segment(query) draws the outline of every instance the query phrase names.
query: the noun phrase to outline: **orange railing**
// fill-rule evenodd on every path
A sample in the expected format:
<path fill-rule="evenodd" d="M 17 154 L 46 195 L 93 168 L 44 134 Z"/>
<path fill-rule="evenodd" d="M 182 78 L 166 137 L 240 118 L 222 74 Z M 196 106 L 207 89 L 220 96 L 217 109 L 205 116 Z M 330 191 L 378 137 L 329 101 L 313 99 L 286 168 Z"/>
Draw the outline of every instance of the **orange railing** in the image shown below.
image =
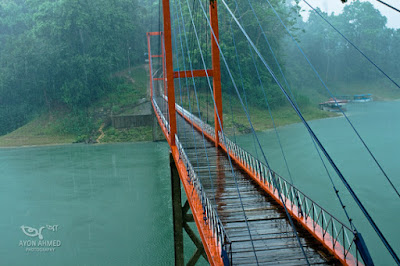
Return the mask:
<path fill-rule="evenodd" d="M 220 249 L 225 251 L 228 255 L 231 262 L 232 260 L 231 245 L 231 241 L 226 233 L 223 225 L 218 216 L 217 212 L 211 203 L 201 183 L 201 181 L 198 177 L 181 144 L 179 140 L 178 136 L 176 136 L 176 144 L 178 148 L 181 159 L 185 165 L 188 173 L 188 178 L 189 183 L 193 185 L 197 193 L 200 197 L 201 202 L 203 207 L 203 211 L 204 219 L 208 225 L 210 230 L 211 230 L 216 241 L 216 245 L 220 247 Z"/>
<path fill-rule="evenodd" d="M 239 166 L 281 205 L 285 205 L 290 215 L 294 218 L 332 253 L 338 259 L 344 264 L 349 265 L 362 265 L 363 263 L 355 243 L 356 237 L 356 232 L 344 224 L 302 192 L 288 181 L 269 168 L 263 163 L 248 152 L 232 141 L 223 133 L 219 131 L 219 137 L 220 141 L 219 146 L 229 154 L 234 162 Z M 210 139 L 215 139 L 214 128 L 180 106 L 176 104 L 175 108 L 180 115 L 186 120 L 194 125 L 197 130 L 201 130 Z M 282 196 L 283 202 L 280 200 Z"/>
<path fill-rule="evenodd" d="M 179 155 L 178 164 L 182 165 L 185 170 L 180 173 L 181 179 L 184 186 L 187 185 L 193 188 L 192 192 L 192 196 L 194 191 L 197 197 L 188 197 L 188 199 L 193 198 L 198 198 L 202 211 L 202 221 L 210 232 L 211 238 L 206 238 L 213 243 L 209 246 L 217 247 L 217 253 L 219 254 L 219 258 L 227 258 L 231 263 L 232 259 L 232 253 L 231 242 L 217 213 L 206 193 L 190 161 L 187 156 L 185 151 L 177 135 L 175 135 L 175 145 Z M 168 139 L 170 125 L 158 105 L 156 100 L 153 97 L 152 102 L 157 118 L 164 133 Z M 167 99 L 165 95 L 163 99 Z M 209 263 L 213 264 L 216 262 L 211 262 Z"/>

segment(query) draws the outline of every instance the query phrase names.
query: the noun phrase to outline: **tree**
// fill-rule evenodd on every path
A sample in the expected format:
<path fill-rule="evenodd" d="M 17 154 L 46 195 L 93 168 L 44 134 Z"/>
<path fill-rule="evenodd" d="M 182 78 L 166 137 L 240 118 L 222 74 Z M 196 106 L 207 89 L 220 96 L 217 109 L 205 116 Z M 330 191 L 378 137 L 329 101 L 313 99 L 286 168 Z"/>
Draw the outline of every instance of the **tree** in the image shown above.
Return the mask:
<path fill-rule="evenodd" d="M 322 78 L 328 83 L 338 84 L 339 83 L 356 83 L 376 80 L 382 77 L 381 73 L 374 68 L 362 55 L 326 23 L 315 13 L 311 12 L 307 22 L 299 21 L 299 26 L 303 28 L 305 32 L 299 36 L 300 44 Z M 318 9 L 316 10 L 326 18 L 362 51 L 378 65 L 386 71 L 390 71 L 398 68 L 391 59 L 398 52 L 395 47 L 397 31 L 386 28 L 387 19 L 369 2 L 352 1 L 349 5 L 346 6 L 341 14 L 327 14 Z M 301 72 L 302 81 L 297 80 L 297 84 L 303 82 L 304 85 L 310 87 L 316 87 L 318 81 L 312 73 L 311 69 L 305 64 L 300 64 L 302 59 L 296 47 L 289 41 L 291 59 L 299 58 L 295 60 L 291 60 L 290 72 L 294 73 Z M 398 72 L 392 71 L 396 76 Z M 307 67 L 307 71 L 303 70 Z"/>
<path fill-rule="evenodd" d="M 147 6 L 138 6 L 137 1 L 127 0 L 112 1 L 102 0 L 12 0 L 0 2 L 0 98 L 1 110 L 7 110 L 7 116 L 4 111 L 0 116 L 1 129 L 0 134 L 7 132 L 22 124 L 34 114 L 44 108 L 49 109 L 59 105 L 66 105 L 72 109 L 86 107 L 113 88 L 112 82 L 110 78 L 114 72 L 128 67 L 128 50 L 131 62 L 137 62 L 142 59 L 142 55 L 145 50 L 144 25 L 146 19 L 144 10 Z"/>

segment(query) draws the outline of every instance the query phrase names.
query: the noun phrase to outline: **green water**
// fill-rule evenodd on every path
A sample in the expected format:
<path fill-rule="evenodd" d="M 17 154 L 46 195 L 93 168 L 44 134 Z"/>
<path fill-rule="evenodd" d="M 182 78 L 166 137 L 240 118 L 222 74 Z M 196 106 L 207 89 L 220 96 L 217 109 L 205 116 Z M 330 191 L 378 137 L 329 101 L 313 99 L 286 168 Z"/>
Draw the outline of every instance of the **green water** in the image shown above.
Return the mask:
<path fill-rule="evenodd" d="M 343 117 L 313 121 L 309 123 L 349 182 L 396 252 L 400 255 L 400 200 L 377 167 Z M 400 191 L 400 101 L 392 102 L 376 102 L 348 105 L 348 116 L 396 186 Z M 278 131 L 294 184 L 322 206 L 345 221 L 343 213 L 326 172 L 308 134 L 303 125 L 299 123 L 279 128 Z M 362 233 L 377 265 L 394 265 L 393 260 L 380 242 L 362 214 L 355 205 L 349 194 L 331 168 L 328 169 L 332 177 L 358 230 Z M 281 150 L 278 143 L 275 131 L 271 130 L 257 134 L 272 169 L 274 169 L 283 176 L 290 180 L 289 172 L 286 168 Z M 260 151 L 255 151 L 253 139 L 250 135 L 238 136 L 238 143 L 261 156 Z"/>
<path fill-rule="evenodd" d="M 0 230 L 1 234 L 0 249 L 0 265 L 173 265 L 174 259 L 168 147 L 166 143 L 138 143 L 136 144 L 85 145 L 0 149 L 1 178 L 0 183 Z M 57 230 L 42 229 L 43 240 L 56 240 L 54 250 L 44 251 L 44 243 L 39 249 L 27 251 L 23 241 L 35 240 L 38 249 L 39 236 L 27 236 L 22 232 L 21 225 L 37 228 L 48 225 L 58 225 Z M 186 238 L 186 258 L 192 254 L 193 249 Z"/>
<path fill-rule="evenodd" d="M 0 244 L 0 265 L 174 265 L 168 147 L 166 143 L 134 143 L 136 144 L 82 145 L 0 149 L 0 213 L 0 229 L 2 240 Z M 400 231 L 398 226 L 400 202 L 342 117 L 310 122 L 313 128 L 385 235 L 396 251 L 400 253 Z M 397 187 L 400 187 L 400 165 L 399 161 L 400 141 L 400 102 L 374 102 L 348 106 L 348 114 Z M 329 180 L 309 137 L 301 124 L 295 124 L 278 129 L 295 185 L 331 212 L 343 219 L 343 214 L 333 192 Z M 390 265 L 394 264 L 370 228 L 366 220 L 353 204 L 351 198 L 330 169 L 335 182 L 359 231 L 363 233 L 369 248 L 377 265 Z M 289 178 L 274 131 L 266 131 L 258 134 L 272 168 Z M 43 240 L 55 240 L 55 251 L 26 250 L 26 240 L 38 240 L 39 236 L 27 236 L 21 229 L 22 225 L 37 228 L 48 225 L 58 225 L 57 230 L 52 231 L 46 228 L 42 230 Z M 237 138 L 240 144 L 251 150 L 254 146 L 252 137 L 248 135 Z M 185 235 L 186 260 L 193 252 L 193 246 Z"/>

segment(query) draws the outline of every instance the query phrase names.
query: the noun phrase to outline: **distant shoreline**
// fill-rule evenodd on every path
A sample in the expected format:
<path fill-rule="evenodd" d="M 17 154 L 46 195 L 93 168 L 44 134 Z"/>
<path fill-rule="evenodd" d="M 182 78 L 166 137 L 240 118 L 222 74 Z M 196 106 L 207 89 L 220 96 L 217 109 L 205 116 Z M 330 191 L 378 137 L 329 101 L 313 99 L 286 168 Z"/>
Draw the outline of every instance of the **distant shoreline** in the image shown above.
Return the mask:
<path fill-rule="evenodd" d="M 44 144 L 31 144 L 33 145 L 27 144 L 12 146 L 0 146 L 0 150 L 10 149 L 25 148 L 35 148 L 44 147 L 63 146 L 67 146 L 71 145 L 76 146 L 82 146 L 86 145 L 93 146 L 107 145 L 114 144 L 130 144 L 137 143 L 156 142 L 161 142 L 159 141 L 132 141 L 128 142 L 117 142 L 97 143 L 93 143 L 89 144 L 83 143 L 64 143 Z"/>
<path fill-rule="evenodd" d="M 0 145 L 0 149 L 7 149 L 24 148 L 40 147 L 55 146 L 62 146 L 74 144 L 75 143 L 52 143 L 50 144 L 23 144 L 19 145 L 9 146 Z"/>
<path fill-rule="evenodd" d="M 45 135 L 38 136 L 34 135 L 29 136 L 27 132 L 23 135 L 9 135 L 15 133 L 13 132 L 9 134 L 0 137 L 0 149 L 25 148 L 37 147 L 54 146 L 61 146 L 74 144 L 89 145 L 115 144 L 118 143 L 130 143 L 149 142 L 149 140 L 134 140 L 116 141 L 110 141 L 98 143 L 93 143 L 75 142 L 75 138 L 72 136 L 54 136 L 54 135 L 46 137 Z M 343 117 L 343 115 L 337 112 L 336 116 L 331 117 L 327 117 L 315 118 L 307 121 L 315 121 L 327 119 L 338 118 Z M 272 127 L 259 130 L 257 132 L 267 132 L 274 129 Z M 279 126 L 281 128 L 302 122 L 299 121 Z M 377 102 L 400 101 L 400 99 L 396 99 L 388 100 L 383 100 L 375 101 Z M 235 132 L 239 135 L 245 135 L 246 133 Z M 51 140 L 55 141 L 52 143 L 48 143 L 52 141 Z"/>
<path fill-rule="evenodd" d="M 111 141 L 96 143 L 75 142 L 70 136 L 66 136 L 64 140 L 62 136 L 48 136 L 47 140 L 45 134 L 39 137 L 44 140 L 41 144 L 39 139 L 35 138 L 37 136 L 31 135 L 33 136 L 25 135 L 19 139 L 18 136 L 9 137 L 10 134 L 0 137 L 0 149 L 26 148 L 38 147 L 55 146 L 61 146 L 77 144 L 82 145 L 97 145 L 110 144 L 129 143 L 133 143 L 152 142 L 148 140 L 115 141 Z M 321 118 L 312 119 L 311 121 L 326 119 L 331 118 L 336 118 L 334 117 L 325 117 Z M 272 126 L 271 128 L 266 128 L 257 131 L 262 132 L 273 130 Z M 279 126 L 279 127 L 283 127 L 298 123 L 300 122 L 291 123 Z M 52 139 L 57 138 L 56 142 L 52 143 L 49 143 L 49 139 Z M 245 135 L 249 133 L 236 132 L 237 135 Z M 18 142 L 23 142 L 19 145 Z M 8 145 L 7 141 L 10 141 Z"/>

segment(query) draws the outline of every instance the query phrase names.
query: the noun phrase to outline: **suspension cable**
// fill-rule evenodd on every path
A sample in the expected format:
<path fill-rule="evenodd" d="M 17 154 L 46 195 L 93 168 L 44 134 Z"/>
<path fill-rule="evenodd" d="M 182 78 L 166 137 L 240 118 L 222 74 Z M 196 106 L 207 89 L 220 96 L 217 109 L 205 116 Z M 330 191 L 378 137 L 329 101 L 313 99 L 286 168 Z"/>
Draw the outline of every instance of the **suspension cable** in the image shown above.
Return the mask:
<path fill-rule="evenodd" d="M 282 144 L 280 138 L 274 119 L 272 113 L 268 100 L 265 90 L 257 65 L 256 61 L 254 57 L 253 52 L 248 42 L 247 43 L 248 47 L 257 75 L 260 85 L 261 86 L 264 98 L 271 120 L 274 128 L 281 151 L 287 171 L 289 175 L 290 180 L 293 185 L 293 179 L 291 173 Z M 240 12 L 237 1 L 235 0 L 235 8 L 238 12 L 239 16 L 239 20 L 241 20 Z M 292 231 L 293 230 L 295 235 L 297 236 L 296 228 L 292 227 Z M 304 252 L 303 253 L 307 261 L 307 257 Z M 297 195 L 296 194 L 296 198 L 299 202 L 299 199 Z M 286 80 L 283 74 L 283 72 L 281 72 L 285 80 Z M 273 53 L 271 46 L 270 48 L 272 53 Z"/>
<path fill-rule="evenodd" d="M 207 25 L 208 24 L 204 23 L 204 30 L 206 37 L 205 35 L 206 51 L 206 64 L 208 67 L 209 63 L 209 57 L 208 38 Z M 209 94 L 207 90 L 206 91 L 206 122 L 208 125 L 209 121 Z M 204 81 L 204 86 L 206 86 L 206 81 Z M 204 0 L 206 1 L 208 0 Z"/>
<path fill-rule="evenodd" d="M 250 0 L 247 0 L 253 13 L 264 38 L 275 61 L 286 85 L 292 97 L 294 103 L 300 111 L 299 105 L 297 103 L 293 93 L 285 76 L 278 60 L 272 48 L 258 17 Z M 351 219 L 339 194 L 339 190 L 337 189 L 335 184 L 332 178 L 317 146 L 313 138 L 310 136 L 311 139 L 321 161 L 327 174 L 337 197 L 347 219 L 352 229 L 356 231 L 356 228 Z M 270 110 L 269 110 L 277 136 L 278 140 L 283 156 L 289 175 L 291 181 L 293 182 L 286 158 L 283 149 L 278 132 L 277 132 L 273 118 Z M 253 52 L 248 42 L 249 50 L 253 58 Z M 240 15 L 239 17 L 239 23 L 240 21 Z M 264 90 L 263 92 L 266 98 Z M 268 101 L 267 104 L 268 106 Z"/>
<path fill-rule="evenodd" d="M 239 199 L 244 216 L 246 225 L 249 235 L 252 247 L 255 257 L 257 265 L 259 265 L 258 259 L 257 256 L 255 249 L 253 240 L 248 221 L 246 213 L 244 207 L 237 181 L 236 176 L 231 159 L 231 158 L 228 151 L 227 153 L 228 157 L 228 162 L 229 160 L 231 170 L 235 183 L 237 192 L 238 192 Z M 203 65 L 204 66 L 208 84 L 211 92 L 212 92 L 212 87 L 210 82 L 210 78 L 206 70 L 206 67 L 204 58 L 200 43 L 197 34 L 196 35 L 197 42 L 199 49 Z M 189 5 L 188 0 L 186 0 L 188 6 L 189 12 L 189 13 L 194 30 L 195 34 L 196 32 L 196 27 L 194 24 L 193 19 L 192 12 Z M 208 23 L 213 35 L 214 35 L 213 31 L 209 22 L 207 15 L 204 10 L 203 6 L 200 2 L 200 5 L 204 13 Z M 218 112 L 216 112 L 218 121 L 219 124 L 222 125 Z M 217 111 L 217 109 L 215 101 L 213 94 L 212 96 L 213 101 L 214 105 L 214 107 Z M 228 150 L 228 146 L 226 144 L 225 137 L 224 139 L 225 145 Z M 223 130 L 221 125 L 221 131 L 223 134 Z"/>
<path fill-rule="evenodd" d="M 307 129 L 312 136 L 323 153 L 334 169 L 345 186 L 348 190 L 355 201 L 365 216 L 388 250 L 396 262 L 396 263 L 400 264 L 400 261 L 397 255 L 371 217 L 366 209 L 357 196 L 332 159 L 307 122 L 304 118 L 300 111 L 290 98 L 288 94 L 277 79 L 274 73 L 261 54 L 242 27 L 239 22 L 230 9 L 225 0 L 221 0 L 224 4 L 226 8 L 231 15 L 243 33 L 246 37 L 253 48 L 265 66 L 268 70 L 275 81 L 300 118 Z"/>
<path fill-rule="evenodd" d="M 243 77 L 242 72 L 240 65 L 237 48 L 236 46 L 236 42 L 233 31 L 232 26 L 232 18 L 230 21 L 230 31 L 233 42 L 233 43 L 235 50 L 235 54 L 236 62 L 239 72 L 240 76 L 240 80 L 243 93 L 247 110 L 249 110 L 247 96 L 245 88 L 243 81 Z M 256 158 L 259 159 L 258 154 L 256 142 L 253 134 L 252 133 L 253 143 L 256 155 Z M 231 107 L 232 116 L 233 118 L 233 111 Z"/>
<path fill-rule="evenodd" d="M 227 71 L 231 79 L 243 109 L 244 109 L 247 118 L 251 127 L 252 131 L 255 136 L 265 162 L 269 170 L 271 171 L 268 161 L 262 148 L 258 138 L 256 134 L 248 113 L 244 105 L 242 97 L 241 97 L 228 65 L 225 57 L 213 30 L 210 22 L 206 15 L 206 13 L 202 4 L 201 6 L 203 13 L 207 19 L 207 21 L 211 30 L 212 36 L 214 39 L 219 50 L 221 56 L 227 69 Z M 290 223 L 293 229 L 295 228 L 292 217 L 290 216 L 286 206 L 283 199 L 282 194 L 276 183 L 275 177 L 273 179 L 274 185 L 277 189 L 278 194 Z M 292 230 L 295 232 L 296 238 L 298 242 L 306 261 L 308 265 L 310 264 L 307 257 L 296 230 Z M 223 139 L 227 148 L 228 159 L 230 159 L 229 153 L 229 149 L 226 143 L 225 136 Z M 214 108 L 217 108 L 214 100 Z M 219 118 L 220 125 L 222 124 Z M 225 1 L 222 2 L 226 5 Z M 223 130 L 221 129 L 221 130 L 223 134 Z M 210 86 L 211 91 L 211 83 Z M 240 198 L 240 193 L 239 196 Z"/>
<path fill-rule="evenodd" d="M 229 89 L 228 94 L 229 103 L 231 114 L 231 119 L 232 127 L 233 131 L 234 143 L 237 144 L 236 131 L 235 121 L 233 113 L 232 96 L 233 93 L 232 90 L 231 86 L 228 86 Z"/>
<path fill-rule="evenodd" d="M 210 163 L 205 143 L 205 138 L 203 130 L 202 131 L 203 147 L 205 151 L 206 158 L 208 171 L 208 175 L 210 180 L 211 188 L 214 192 L 214 186 L 213 181 L 211 177 Z M 186 49 L 187 51 L 189 64 L 192 76 L 192 79 L 194 88 L 196 88 L 196 86 L 193 73 L 192 61 L 190 56 L 188 42 L 185 27 L 183 22 L 183 29 L 186 43 Z M 179 17 L 178 13 L 178 9 L 177 11 L 177 15 L 179 34 L 180 38 L 181 48 L 183 60 L 184 70 L 186 71 L 185 57 L 184 54 L 181 30 Z M 196 146 L 195 136 L 194 121 L 191 122 L 192 126 L 193 138 L 195 146 Z M 186 75 L 185 74 L 186 86 L 189 98 L 189 88 Z M 216 204 L 215 195 L 215 193 L 213 196 L 214 204 Z M 197 104 L 198 106 L 197 92 L 195 95 Z M 199 118 L 201 119 L 199 106 L 198 108 Z M 189 110 L 191 114 L 192 113 L 191 106 Z M 183 21 L 183 15 L 181 11 L 182 21 Z M 190 98 L 188 101 L 190 107 Z M 176 1 L 174 0 L 174 4 L 176 5 Z M 197 150 L 196 152 L 196 160 L 197 158 Z"/>
<path fill-rule="evenodd" d="M 373 65 L 383 74 L 395 85 L 400 89 L 400 86 L 391 78 L 378 66 L 363 52 L 353 43 L 346 37 L 335 27 L 325 18 L 312 6 L 305 0 L 303 0 L 307 5 L 327 23 L 338 33 L 351 45 Z M 399 192 L 383 168 L 365 142 L 348 117 L 343 110 L 339 107 L 340 110 L 356 134 L 372 158 L 391 186 L 400 199 L 400 194 Z M 336 99 L 321 78 L 306 56 L 304 52 L 300 47 L 296 41 L 285 26 L 284 26 L 289 34 L 292 38 L 295 43 L 314 71 L 315 72 L 325 88 L 332 97 L 337 105 Z M 284 25 L 278 14 L 277 14 L 275 10 L 269 2 L 269 0 L 266 0 L 274 11 L 275 13 L 281 21 L 282 25 Z"/>
<path fill-rule="evenodd" d="M 400 10 L 396 8 L 391 5 L 387 4 L 387 3 L 380 0 L 375 0 L 383 4 L 384 5 L 385 5 L 390 8 L 398 12 L 400 12 Z"/>
<path fill-rule="evenodd" d="M 173 23 L 172 24 L 172 30 L 174 38 L 173 37 L 174 42 L 174 46 L 176 57 L 177 60 L 175 61 L 179 72 L 180 68 L 178 56 L 178 52 L 176 30 L 175 31 L 176 25 L 176 24 L 173 5 L 171 5 L 171 19 Z M 183 106 L 182 87 L 181 80 L 182 79 L 178 78 L 179 92 L 179 97 L 181 105 L 182 106 Z M 177 123 L 177 132 L 178 136 L 180 135 L 180 131 L 181 127 L 180 123 Z M 186 130 L 183 130 L 185 138 L 187 138 Z M 199 164 L 198 162 L 197 153 L 196 151 L 196 158 L 197 165 Z M 195 145 L 195 150 L 196 150 L 196 146 Z M 178 23 L 180 22 L 178 21 L 177 21 Z"/>
<path fill-rule="evenodd" d="M 396 86 L 399 88 L 400 88 L 399 84 L 398 84 L 388 75 L 376 64 L 360 49 L 343 34 L 331 23 L 319 12 L 305 0 L 303 0 L 311 9 L 329 25 L 342 37 L 354 48 L 367 60 L 385 76 Z M 269 5 L 273 8 L 271 5 L 271 4 Z M 266 1 L 270 2 L 268 0 Z M 380 0 L 376 0 L 378 1 Z"/>

